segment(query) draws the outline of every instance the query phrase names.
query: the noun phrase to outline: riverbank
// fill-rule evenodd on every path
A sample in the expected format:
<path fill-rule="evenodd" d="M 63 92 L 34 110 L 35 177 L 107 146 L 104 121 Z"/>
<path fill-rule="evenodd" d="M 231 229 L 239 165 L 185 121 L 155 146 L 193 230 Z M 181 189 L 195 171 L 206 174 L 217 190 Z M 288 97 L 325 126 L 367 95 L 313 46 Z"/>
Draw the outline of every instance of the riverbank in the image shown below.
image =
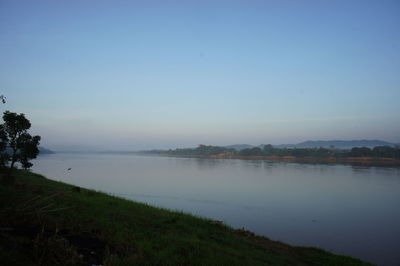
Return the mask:
<path fill-rule="evenodd" d="M 223 154 L 211 155 L 181 155 L 161 154 L 157 155 L 172 157 L 191 158 L 218 159 L 230 159 L 253 160 L 264 160 L 277 161 L 299 163 L 322 164 L 346 164 L 362 166 L 383 166 L 385 167 L 400 166 L 400 160 L 392 158 L 366 157 L 348 157 L 344 158 L 330 157 L 306 157 L 284 156 L 240 156 Z"/>
<path fill-rule="evenodd" d="M 153 207 L 145 204 L 129 201 L 102 193 L 50 180 L 39 175 L 20 170 L 15 172 L 16 182 L 11 186 L 0 185 L 0 260 L 6 265 L 90 265 L 94 264 L 113 265 L 370 265 L 356 259 L 332 254 L 319 249 L 291 246 L 256 235 L 244 229 L 236 230 L 218 222 L 186 214 Z"/>

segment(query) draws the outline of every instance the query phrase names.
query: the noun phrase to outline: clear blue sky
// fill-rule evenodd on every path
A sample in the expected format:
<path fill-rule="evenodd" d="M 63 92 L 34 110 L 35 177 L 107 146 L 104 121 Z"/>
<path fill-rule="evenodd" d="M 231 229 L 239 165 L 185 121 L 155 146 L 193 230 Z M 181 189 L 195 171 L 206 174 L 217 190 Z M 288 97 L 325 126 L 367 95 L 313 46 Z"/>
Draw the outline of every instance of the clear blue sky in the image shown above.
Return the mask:
<path fill-rule="evenodd" d="M 298 142 L 310 139 L 381 139 L 400 143 L 400 1 L 375 0 L 313 1 L 282 0 L 270 1 L 142 1 L 94 0 L 36 1 L 0 0 L 0 94 L 4 94 L 8 101 L 1 109 L 25 113 L 33 125 L 33 131 L 43 137 L 42 145 L 55 149 L 93 148 L 98 149 L 137 149 L 193 146 L 198 144 L 269 143 L 273 144 Z"/>

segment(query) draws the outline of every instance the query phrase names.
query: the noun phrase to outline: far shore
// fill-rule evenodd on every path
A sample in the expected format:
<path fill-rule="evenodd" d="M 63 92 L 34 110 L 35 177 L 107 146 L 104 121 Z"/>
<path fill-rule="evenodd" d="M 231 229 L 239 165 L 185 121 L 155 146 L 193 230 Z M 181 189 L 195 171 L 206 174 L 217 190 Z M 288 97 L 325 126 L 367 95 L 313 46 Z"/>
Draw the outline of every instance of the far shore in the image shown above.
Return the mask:
<path fill-rule="evenodd" d="M 222 154 L 214 155 L 180 155 L 162 154 L 158 154 L 160 155 L 170 157 L 193 158 L 216 159 L 230 159 L 253 160 L 265 160 L 278 161 L 298 163 L 321 164 L 346 164 L 364 166 L 400 166 L 400 159 L 389 158 L 379 157 L 350 157 L 344 158 L 328 157 L 324 158 L 314 157 L 305 157 L 283 156 L 238 156 Z"/>

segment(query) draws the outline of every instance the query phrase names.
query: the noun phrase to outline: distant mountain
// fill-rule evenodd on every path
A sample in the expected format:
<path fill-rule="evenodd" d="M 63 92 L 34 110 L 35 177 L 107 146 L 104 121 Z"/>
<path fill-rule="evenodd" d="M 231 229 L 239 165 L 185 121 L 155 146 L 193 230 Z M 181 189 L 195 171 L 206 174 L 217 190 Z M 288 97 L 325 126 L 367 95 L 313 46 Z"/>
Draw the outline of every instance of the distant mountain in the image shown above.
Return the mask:
<path fill-rule="evenodd" d="M 250 148 L 253 148 L 254 146 L 246 144 L 233 144 L 235 145 L 231 145 L 225 146 L 225 148 L 232 149 L 234 149 L 238 151 Z"/>
<path fill-rule="evenodd" d="M 389 146 L 393 147 L 397 145 L 396 144 L 387 142 L 386 141 L 376 140 L 348 140 L 350 141 L 344 140 L 331 140 L 329 141 L 306 141 L 301 143 L 295 144 L 288 144 L 274 145 L 274 147 L 281 148 L 307 148 L 320 147 L 329 148 L 333 146 L 333 147 L 341 149 L 350 149 L 354 147 L 367 147 L 372 148 L 378 146 Z"/>
<path fill-rule="evenodd" d="M 39 154 L 52 154 L 55 152 L 51 150 L 43 147 L 39 147 Z"/>

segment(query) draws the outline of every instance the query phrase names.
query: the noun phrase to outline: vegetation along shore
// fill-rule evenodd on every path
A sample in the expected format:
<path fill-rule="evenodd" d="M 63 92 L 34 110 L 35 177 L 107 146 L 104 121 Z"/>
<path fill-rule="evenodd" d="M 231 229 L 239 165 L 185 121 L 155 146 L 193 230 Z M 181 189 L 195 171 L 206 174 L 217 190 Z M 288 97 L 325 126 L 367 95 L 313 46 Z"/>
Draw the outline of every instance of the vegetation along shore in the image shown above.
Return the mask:
<path fill-rule="evenodd" d="M 400 166 L 400 147 L 378 146 L 373 148 L 365 147 L 354 147 L 348 150 L 332 148 L 325 148 L 321 147 L 317 148 L 277 148 L 270 145 L 262 145 L 262 147 L 256 147 L 237 150 L 228 147 L 200 145 L 196 148 L 142 151 L 145 154 L 156 154 L 169 156 L 201 158 L 229 159 L 269 160 L 305 163 L 346 164 L 372 166 Z"/>

